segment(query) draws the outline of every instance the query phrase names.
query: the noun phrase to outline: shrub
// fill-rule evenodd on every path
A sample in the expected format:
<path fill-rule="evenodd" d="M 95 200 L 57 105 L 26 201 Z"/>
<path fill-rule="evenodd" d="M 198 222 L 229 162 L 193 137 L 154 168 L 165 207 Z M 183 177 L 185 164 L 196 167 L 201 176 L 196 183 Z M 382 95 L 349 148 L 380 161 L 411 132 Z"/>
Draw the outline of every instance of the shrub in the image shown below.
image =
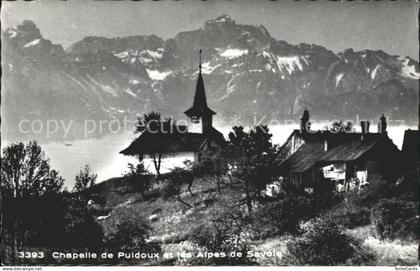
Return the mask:
<path fill-rule="evenodd" d="M 253 220 L 252 230 L 253 228 L 254 238 L 265 238 L 280 235 L 284 233 L 288 233 L 295 234 L 299 232 L 299 221 L 311 219 L 316 216 L 321 212 L 335 205 L 342 200 L 342 198 L 330 192 L 318 192 L 313 194 L 309 194 L 299 190 L 287 184 L 283 184 L 281 190 L 279 198 L 275 201 L 264 202 L 261 208 L 254 211 L 252 216 Z"/>
<path fill-rule="evenodd" d="M 63 226 L 64 227 L 63 231 L 62 240 L 60 244 L 61 248 L 65 243 L 68 248 L 82 248 L 97 249 L 102 247 L 104 234 L 100 225 L 98 225 L 93 216 L 86 206 L 85 201 L 78 199 L 70 198 L 65 201 L 65 206 Z"/>
<path fill-rule="evenodd" d="M 380 199 L 390 197 L 393 192 L 391 184 L 384 180 L 377 180 L 370 183 L 368 187 L 360 191 L 351 191 L 345 194 L 344 201 L 330 209 L 325 215 L 329 217 L 341 225 L 348 228 L 352 228 L 367 225 L 370 223 L 371 214 L 370 216 L 372 206 L 377 203 Z"/>
<path fill-rule="evenodd" d="M 370 207 L 377 203 L 380 199 L 387 198 L 394 196 L 395 192 L 393 185 L 389 182 L 385 180 L 376 180 L 369 183 L 368 188 L 364 189 L 358 194 L 353 193 L 351 200 L 357 204 L 361 206 L 365 206 Z"/>
<path fill-rule="evenodd" d="M 183 200 L 181 195 L 183 186 L 186 185 L 189 192 L 191 196 L 194 196 L 191 189 L 194 180 L 194 176 L 192 170 L 178 167 L 175 167 L 169 174 L 168 182 L 163 191 L 164 198 L 167 198 L 173 195 L 175 195 L 178 201 L 183 204 L 189 208 L 193 207 L 189 203 Z"/>
<path fill-rule="evenodd" d="M 327 216 L 335 221 L 339 224 L 347 228 L 352 229 L 356 227 L 367 225 L 370 223 L 370 208 L 346 202 L 344 202 L 335 206 L 329 210 L 326 214 Z"/>
<path fill-rule="evenodd" d="M 250 258 L 245 257 L 248 246 L 245 236 L 250 220 L 239 212 L 231 211 L 227 211 L 213 218 L 211 223 L 199 226 L 193 230 L 191 232 L 188 238 L 189 240 L 199 246 L 201 251 L 216 252 L 225 255 L 221 257 L 207 258 L 202 258 L 194 257 L 189 260 L 188 264 L 195 265 L 247 265 L 252 263 Z M 232 257 L 228 256 L 233 252 L 242 252 L 243 257 Z"/>
<path fill-rule="evenodd" d="M 321 193 L 315 193 L 311 195 L 302 195 L 298 198 L 297 198 L 299 205 L 302 218 L 309 219 L 313 218 L 321 213 L 326 210 L 331 208 L 336 205 L 342 201 L 342 197 L 339 196 L 331 192 L 325 192 Z"/>
<path fill-rule="evenodd" d="M 398 197 L 402 198 L 402 199 L 414 202 L 419 202 L 420 187 L 419 176 L 417 171 L 413 171 L 415 172 L 411 172 L 400 178 L 395 190 L 394 195 L 398 195 Z"/>
<path fill-rule="evenodd" d="M 371 219 L 374 235 L 382 240 L 386 238 L 393 239 L 400 238 L 402 239 L 417 240 L 418 236 L 419 222 L 417 216 L 417 210 L 416 205 L 414 202 L 392 199 L 382 199 L 372 208 L 371 215 Z"/>
<path fill-rule="evenodd" d="M 16 241 L 21 249 L 34 250 L 47 252 L 58 247 L 64 251 L 81 250 L 96 250 L 103 247 L 103 231 L 86 207 L 86 202 L 71 194 L 65 193 L 61 194 L 36 197 L 16 198 L 2 197 L 2 230 L 1 234 L 2 242 L 0 253 L 2 257 L 2 263 L 10 265 L 13 264 L 31 264 L 35 265 L 44 264 L 51 264 L 57 260 L 45 259 L 45 263 L 42 259 L 21 259 L 14 255 L 13 243 Z M 71 264 L 77 264 L 80 262 L 76 261 Z"/>
<path fill-rule="evenodd" d="M 147 240 L 150 236 L 152 229 L 149 225 L 144 219 L 138 217 L 136 218 L 127 218 L 117 225 L 116 231 L 111 233 L 106 239 L 106 243 L 109 248 L 116 251 L 141 251 L 147 253 L 160 252 L 160 247 L 157 243 L 151 242 L 147 242 Z"/>
<path fill-rule="evenodd" d="M 301 190 L 297 189 L 291 184 L 286 182 L 282 184 L 283 195 L 284 194 L 284 198 L 294 199 L 295 204 L 294 206 L 295 212 L 299 213 L 300 217 L 303 219 L 309 219 L 313 218 L 319 214 L 323 211 L 329 209 L 337 204 L 342 201 L 342 197 L 330 191 L 325 191 L 319 190 L 311 194 L 309 194 Z"/>
<path fill-rule="evenodd" d="M 369 264 L 373 263 L 374 256 L 364 248 L 362 247 L 361 242 L 345 234 L 340 227 L 335 224 L 332 220 L 322 218 L 318 218 L 302 226 L 303 235 L 299 237 L 287 244 L 287 250 L 286 254 L 283 258 L 287 264 L 298 265 L 339 265 L 348 264 L 352 265 Z"/>
<path fill-rule="evenodd" d="M 299 211 L 299 202 L 291 197 L 287 199 L 281 200 L 273 202 L 268 202 L 259 209 L 254 211 L 253 216 L 253 222 L 251 227 L 253 232 L 254 238 L 260 239 L 264 239 L 270 237 L 279 235 L 287 232 L 292 233 L 297 233 L 299 226 L 299 221 L 301 218 L 301 211 Z"/>
<path fill-rule="evenodd" d="M 168 199 L 173 196 L 177 194 L 177 188 L 174 183 L 175 182 L 168 181 L 161 189 L 161 193 L 164 200 Z"/>
<path fill-rule="evenodd" d="M 225 242 L 229 237 L 226 232 L 218 231 L 214 225 L 206 225 L 202 224 L 195 228 L 190 232 L 189 240 L 193 242 L 201 247 L 204 247 L 210 251 L 219 251 Z"/>
<path fill-rule="evenodd" d="M 129 163 L 128 165 L 129 171 L 122 177 L 130 184 L 131 184 L 135 191 L 141 193 L 142 196 L 145 197 L 145 192 L 150 189 L 151 183 L 149 172 L 148 172 L 143 163 L 138 163 L 140 164 L 134 165 Z"/>
<path fill-rule="evenodd" d="M 358 191 L 351 191 L 346 193 L 344 197 L 344 201 L 334 206 L 329 210 L 327 211 L 326 216 L 335 221 L 339 224 L 343 226 L 351 229 L 357 227 L 367 225 L 370 223 L 370 207 L 365 205 Z"/>
<path fill-rule="evenodd" d="M 194 176 L 200 178 L 206 176 L 209 180 L 213 181 L 216 185 L 218 192 L 221 193 L 222 187 L 224 183 L 224 179 L 228 171 L 228 165 L 226 160 L 223 156 L 224 153 L 217 152 L 210 150 L 210 153 L 205 153 L 202 157 L 200 162 L 192 167 L 192 169 Z"/>
<path fill-rule="evenodd" d="M 82 170 L 81 168 L 79 172 L 76 176 L 75 179 L 75 185 L 73 189 L 74 192 L 83 192 L 87 190 L 93 186 L 94 185 L 97 178 L 97 174 L 92 173 L 89 165 L 86 164 Z"/>

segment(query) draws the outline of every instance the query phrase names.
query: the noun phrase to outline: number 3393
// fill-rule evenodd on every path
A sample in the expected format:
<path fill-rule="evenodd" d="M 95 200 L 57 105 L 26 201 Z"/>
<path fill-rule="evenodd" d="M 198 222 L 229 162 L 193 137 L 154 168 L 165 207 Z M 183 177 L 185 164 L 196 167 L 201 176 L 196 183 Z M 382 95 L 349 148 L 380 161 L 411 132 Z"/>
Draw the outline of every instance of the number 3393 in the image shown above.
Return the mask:
<path fill-rule="evenodd" d="M 43 258 L 45 257 L 44 252 L 19 252 L 18 255 L 19 258 Z"/>

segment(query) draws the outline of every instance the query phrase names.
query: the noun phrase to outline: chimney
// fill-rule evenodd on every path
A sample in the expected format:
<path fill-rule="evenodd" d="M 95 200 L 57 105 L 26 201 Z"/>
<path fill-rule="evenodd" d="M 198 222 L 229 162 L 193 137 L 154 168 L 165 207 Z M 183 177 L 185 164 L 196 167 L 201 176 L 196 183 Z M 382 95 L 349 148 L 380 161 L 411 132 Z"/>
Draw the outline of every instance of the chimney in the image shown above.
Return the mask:
<path fill-rule="evenodd" d="M 326 139 L 324 139 L 324 151 L 328 151 L 328 140 Z"/>
<path fill-rule="evenodd" d="M 361 121 L 360 123 L 362 132 L 362 136 L 361 138 L 363 141 L 364 135 L 365 135 L 369 133 L 370 122 L 368 121 Z"/>
<path fill-rule="evenodd" d="M 380 122 L 378 124 L 378 133 L 383 134 L 387 134 L 387 122 L 386 118 L 383 113 L 382 116 L 380 118 Z"/>
<path fill-rule="evenodd" d="M 309 111 L 305 108 L 304 112 L 301 118 L 300 132 L 303 133 L 309 132 L 310 128 L 310 121 L 309 123 L 310 116 Z"/>

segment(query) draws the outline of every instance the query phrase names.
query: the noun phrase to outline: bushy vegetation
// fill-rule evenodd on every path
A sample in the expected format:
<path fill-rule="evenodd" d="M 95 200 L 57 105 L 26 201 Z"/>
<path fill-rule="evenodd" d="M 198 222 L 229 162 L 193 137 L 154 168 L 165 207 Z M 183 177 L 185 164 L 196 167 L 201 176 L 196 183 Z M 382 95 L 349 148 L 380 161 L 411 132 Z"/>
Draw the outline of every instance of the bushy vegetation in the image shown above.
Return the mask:
<path fill-rule="evenodd" d="M 23 260 L 16 257 L 17 248 L 36 247 L 43 251 L 51 248 L 74 249 L 99 249 L 104 246 L 102 229 L 96 222 L 93 216 L 86 207 L 86 202 L 65 192 L 60 194 L 38 197 L 12 198 L 4 197 L 2 200 L 2 262 L 10 264 L 18 264 Z"/>
<path fill-rule="evenodd" d="M 396 186 L 394 190 L 394 195 L 397 195 L 400 199 L 412 202 L 419 202 L 420 188 L 419 176 L 418 171 L 414 170 L 403 176 L 399 179 Z"/>
<path fill-rule="evenodd" d="M 199 178 L 205 177 L 209 180 L 214 182 L 216 184 L 217 190 L 220 194 L 222 191 L 223 185 L 226 185 L 225 179 L 227 178 L 228 170 L 228 165 L 227 161 L 225 157 L 225 151 L 218 152 L 210 150 L 209 152 L 204 154 L 201 158 L 200 162 L 192 167 L 193 171 L 194 177 Z"/>
<path fill-rule="evenodd" d="M 198 245 L 201 250 L 215 253 L 219 253 L 220 257 L 206 258 L 193 258 L 187 263 L 194 265 L 239 265 L 252 264 L 251 259 L 246 257 L 246 253 L 249 247 L 246 235 L 250 223 L 249 219 L 238 211 L 225 209 L 223 213 L 219 214 L 211 220 L 211 223 L 199 225 L 189 234 L 189 240 Z M 238 256 L 237 252 L 241 253 L 240 257 Z"/>
<path fill-rule="evenodd" d="M 296 201 L 292 200 L 280 200 L 278 201 L 268 202 L 260 207 L 259 209 L 255 210 L 252 217 L 253 221 L 251 228 L 253 234 L 253 238 L 258 240 L 281 235 L 287 233 L 297 233 L 299 228 L 299 222 L 301 219 L 301 215 L 292 207 L 298 207 Z"/>
<path fill-rule="evenodd" d="M 106 241 L 106 246 L 111 249 L 117 251 L 124 251 L 128 252 L 137 251 L 141 251 L 149 253 L 160 252 L 160 246 L 156 243 L 146 241 L 150 236 L 152 229 L 148 223 L 144 219 L 140 217 L 133 217 L 132 219 L 127 218 L 119 224 L 113 232 L 107 236 Z"/>
<path fill-rule="evenodd" d="M 214 180 L 218 192 L 222 193 L 222 186 L 227 189 L 232 189 L 240 192 L 244 196 L 238 199 L 241 205 L 245 205 L 249 214 L 251 213 L 254 203 L 261 200 L 261 192 L 265 189 L 266 185 L 270 183 L 274 180 L 273 173 L 273 168 L 278 146 L 273 145 L 271 141 L 272 134 L 270 134 L 267 126 L 259 126 L 246 132 L 243 127 L 235 127 L 229 135 L 229 140 L 223 150 L 217 151 L 210 150 L 207 155 L 203 156 L 198 164 L 186 163 L 184 168 L 176 167 L 166 176 L 167 181 L 162 191 L 163 198 L 175 196 L 179 202 L 189 208 L 193 207 L 187 201 L 183 200 L 182 195 L 184 188 L 193 196 L 192 185 L 195 178 L 201 178 L 205 177 L 209 180 Z"/>
<path fill-rule="evenodd" d="M 395 199 L 383 199 L 373 206 L 371 213 L 371 221 L 375 236 L 381 239 L 395 239 L 397 238 L 405 240 L 418 240 L 419 235 L 419 223 L 417 205 L 413 202 Z"/>
<path fill-rule="evenodd" d="M 75 251 L 80 252 L 91 250 L 121 249 L 127 246 L 138 247 L 145 244 L 149 228 L 145 223 L 140 225 L 129 222 L 122 223 L 114 235 L 105 242 L 103 229 L 97 222 L 92 211 L 87 206 L 87 193 L 92 187 L 97 175 L 91 172 L 89 166 L 85 166 L 77 176 L 73 194 L 62 189 L 64 180 L 56 170 L 52 169 L 40 146 L 35 142 L 30 142 L 26 145 L 22 143 L 12 144 L 4 149 L 1 159 L 1 258 L 2 264 L 12 265 L 23 264 L 42 264 L 65 263 L 75 264 L 79 263 L 88 264 L 99 264 L 98 260 L 79 261 L 61 261 L 50 258 L 50 252 L 58 248 L 62 251 L 71 252 Z M 17 251 L 26 251 L 36 247 L 38 251 L 44 251 L 48 257 L 41 259 L 21 259 L 17 257 Z"/>
<path fill-rule="evenodd" d="M 351 229 L 357 227 L 367 225 L 370 223 L 370 212 L 371 206 L 362 204 L 361 197 L 358 191 L 350 191 L 344 196 L 344 200 L 327 211 L 326 215 L 333 219 L 338 223 L 343 226 Z"/>
<path fill-rule="evenodd" d="M 76 175 L 75 180 L 75 185 L 73 189 L 74 192 L 77 192 L 82 193 L 93 187 L 97 178 L 97 174 L 92 173 L 89 165 L 85 165 L 83 169 L 80 169 L 79 173 Z"/>
<path fill-rule="evenodd" d="M 395 185 L 393 182 L 382 179 L 380 180 L 375 180 L 370 182 L 366 189 L 361 190 L 358 194 L 351 194 L 352 198 L 350 200 L 359 205 L 362 206 L 372 207 L 375 204 L 381 199 L 397 196 L 395 192 Z"/>
<path fill-rule="evenodd" d="M 245 195 L 242 201 L 247 207 L 248 213 L 252 212 L 253 201 L 261 197 L 261 191 L 265 189 L 266 185 L 274 181 L 273 170 L 275 160 L 277 151 L 277 147 L 271 143 L 272 134 L 270 134 L 267 126 L 258 126 L 246 133 L 243 127 L 234 126 L 233 132 L 229 133 L 229 140 L 224 155 L 229 166 L 230 174 L 233 180 L 231 185 L 242 192 Z"/>
<path fill-rule="evenodd" d="M 3 195 L 15 198 L 21 198 L 35 196 L 41 196 L 59 193 L 63 187 L 64 180 L 55 169 L 52 169 L 49 162 L 41 148 L 36 141 L 32 141 L 26 144 L 20 143 L 13 143 L 5 148 L 2 153 L 1 162 L 1 190 Z"/>
<path fill-rule="evenodd" d="M 150 174 L 144 166 L 145 165 L 141 162 L 136 165 L 130 164 L 128 166 L 129 171 L 124 174 L 123 179 L 125 179 L 131 185 L 134 190 L 134 192 L 140 193 L 143 197 L 144 200 L 145 196 L 145 192 L 149 190 L 151 186 L 151 181 Z"/>
<path fill-rule="evenodd" d="M 350 229 L 361 226 L 368 225 L 370 222 L 370 208 L 365 206 L 361 206 L 357 204 L 347 202 L 343 202 L 331 208 L 326 214 L 331 217 L 341 225 Z"/>
<path fill-rule="evenodd" d="M 342 229 L 331 220 L 323 218 L 317 218 L 302 226 L 302 235 L 287 244 L 287 254 L 282 258 L 286 264 L 297 265 L 365 265 L 374 263 L 374 258 L 373 254 L 363 247 L 360 241 L 344 233 Z"/>
<path fill-rule="evenodd" d="M 183 204 L 189 208 L 193 207 L 187 202 L 182 199 L 182 192 L 185 185 L 187 190 L 191 196 L 195 196 L 194 195 L 191 189 L 194 179 L 194 175 L 191 168 L 186 168 L 175 167 L 171 172 L 168 177 L 168 181 L 163 191 L 163 195 L 167 198 L 171 196 L 175 195 L 178 201 Z"/>
<path fill-rule="evenodd" d="M 334 206 L 342 200 L 341 197 L 329 192 L 309 194 L 298 190 L 288 184 L 283 184 L 277 198 L 271 198 L 262 202 L 261 207 L 255 210 L 252 215 L 255 238 L 264 238 L 282 235 L 286 233 L 295 234 L 299 233 L 299 223 L 310 219 L 316 216 Z"/>
<path fill-rule="evenodd" d="M 169 173 L 154 177 L 145 169 L 143 164 L 129 165 L 128 172 L 121 178 L 114 178 L 112 185 L 104 186 L 100 189 L 95 184 L 96 176 L 87 165 L 77 174 L 75 187 L 71 193 L 62 190 L 63 180 L 49 164 L 36 142 L 12 145 L 3 152 L 1 173 L 2 213 L 2 258 L 16 259 L 16 255 L 5 255 L 16 252 L 18 247 L 40 247 L 47 250 L 57 246 L 70 251 L 80 249 L 94 250 L 159 252 L 165 248 L 182 244 L 195 253 L 199 251 L 224 254 L 222 257 L 202 258 L 193 257 L 177 264 L 198 265 L 253 265 L 257 260 L 246 257 L 247 250 L 269 238 L 276 240 L 285 237 L 282 242 L 285 253 L 276 264 L 307 265 L 366 265 L 374 263 L 375 258 L 360 240 L 349 235 L 349 229 L 360 230 L 359 226 L 371 225 L 375 236 L 381 239 L 397 239 L 413 241 L 418 239 L 418 226 L 416 196 L 412 191 L 413 179 L 404 180 L 397 185 L 387 181 L 374 181 L 364 190 L 338 195 L 320 186 L 310 192 L 303 191 L 289 183 L 274 177 L 273 170 L 276 164 L 277 146 L 273 145 L 267 127 L 262 126 L 246 131 L 241 127 L 234 127 L 226 146 L 221 151 L 209 152 L 196 164 L 187 161 L 184 168 L 175 168 Z M 274 181 L 280 184 L 279 192 L 270 197 L 265 195 L 266 186 Z M 100 207 L 101 211 L 94 211 L 87 207 L 87 199 Z M 161 156 L 155 156 L 156 170 L 159 170 Z M 242 252 L 243 257 L 230 257 L 231 252 Z M 336 126 L 339 132 L 350 128 L 341 124 Z M 143 261 L 126 261 L 127 264 L 142 264 Z M 146 123 L 161 116 L 151 115 Z M 103 202 L 99 203 L 95 198 L 103 196 Z M 8 260 L 12 265 L 19 262 Z"/>
<path fill-rule="evenodd" d="M 412 195 L 413 188 L 403 183 L 402 185 L 398 186 L 391 182 L 383 180 L 372 181 L 365 189 L 358 191 L 352 191 L 345 194 L 343 202 L 342 202 L 332 207 L 326 214 L 328 216 L 332 218 L 341 225 L 351 229 L 356 227 L 368 225 L 372 222 L 375 222 L 371 219 L 377 215 L 372 216 L 371 211 L 378 203 L 384 200 L 391 200 L 391 202 L 396 201 L 407 206 L 415 206 L 415 202 L 407 199 L 413 199 Z M 393 215 L 396 220 L 400 214 L 397 208 L 390 213 L 394 212 Z M 400 221 L 402 225 L 407 225 L 409 221 Z"/>

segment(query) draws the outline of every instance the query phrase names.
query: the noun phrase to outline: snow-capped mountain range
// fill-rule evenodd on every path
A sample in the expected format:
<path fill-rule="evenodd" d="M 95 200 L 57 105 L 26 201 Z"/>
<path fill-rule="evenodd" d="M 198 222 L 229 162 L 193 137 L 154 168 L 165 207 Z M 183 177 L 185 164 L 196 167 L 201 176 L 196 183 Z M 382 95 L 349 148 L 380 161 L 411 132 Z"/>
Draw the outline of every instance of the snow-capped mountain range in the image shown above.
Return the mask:
<path fill-rule="evenodd" d="M 44 119 L 73 120 L 76 125 L 87 119 L 101 120 L 128 117 L 154 110 L 175 118 L 183 117 L 182 112 L 191 105 L 198 69 L 198 50 L 203 49 L 203 72 L 209 106 L 218 113 L 219 121 L 227 120 L 233 116 L 244 125 L 251 124 L 254 117 L 279 120 L 297 119 L 306 106 L 315 119 L 333 119 L 376 118 L 383 113 L 394 119 L 401 119 L 413 124 L 417 119 L 419 66 L 418 62 L 408 57 L 394 56 L 382 51 L 365 50 L 357 52 L 349 49 L 337 54 L 321 46 L 310 44 L 291 45 L 285 41 L 274 39 L 264 27 L 238 24 L 226 15 L 206 22 L 200 29 L 179 33 L 173 38 L 164 40 L 156 36 L 134 36 L 118 38 L 87 37 L 65 49 L 43 38 L 39 30 L 33 22 L 25 21 L 19 26 L 2 31 L 2 100 L 3 132 L 12 137 L 17 133 L 16 126 L 20 119 Z"/>

